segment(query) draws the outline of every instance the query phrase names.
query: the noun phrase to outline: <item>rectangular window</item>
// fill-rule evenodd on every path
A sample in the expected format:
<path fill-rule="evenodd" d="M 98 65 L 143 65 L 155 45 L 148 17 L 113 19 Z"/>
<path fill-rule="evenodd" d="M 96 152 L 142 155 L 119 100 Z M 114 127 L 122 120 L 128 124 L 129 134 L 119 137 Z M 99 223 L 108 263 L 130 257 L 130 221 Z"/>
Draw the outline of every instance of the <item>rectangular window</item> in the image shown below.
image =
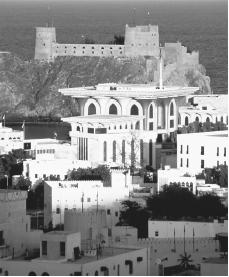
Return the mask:
<path fill-rule="evenodd" d="M 91 199 L 89 198 L 87 198 L 87 202 L 91 202 Z"/>
<path fill-rule="evenodd" d="M 159 236 L 159 232 L 157 231 L 155 231 L 155 237 L 158 237 Z"/>
<path fill-rule="evenodd" d="M 107 215 L 108 215 L 112 214 L 110 213 L 110 209 L 107 210 Z"/>
<path fill-rule="evenodd" d="M 226 147 L 224 147 L 224 156 L 226 156 Z"/>
<path fill-rule="evenodd" d="M 170 120 L 170 128 L 174 128 L 174 120 Z"/>
<path fill-rule="evenodd" d="M 149 125 L 149 130 L 153 130 L 153 122 L 150 122 Z"/>
<path fill-rule="evenodd" d="M 204 165 L 204 160 L 201 160 L 201 168 L 202 168 L 206 167 Z"/>
<path fill-rule="evenodd" d="M 217 147 L 217 156 L 219 156 L 219 147 Z"/>
<path fill-rule="evenodd" d="M 201 155 L 204 155 L 204 146 L 201 146 Z"/>
<path fill-rule="evenodd" d="M 187 159 L 186 167 L 189 167 L 189 159 Z"/>
<path fill-rule="evenodd" d="M 183 167 L 183 159 L 181 157 L 180 162 L 180 167 Z"/>
<path fill-rule="evenodd" d="M 219 167 L 219 161 L 217 161 L 217 167 Z"/>
<path fill-rule="evenodd" d="M 187 145 L 186 155 L 187 154 L 189 154 L 189 146 Z"/>
<path fill-rule="evenodd" d="M 183 152 L 183 145 L 181 145 L 180 148 L 180 154 L 184 153 Z"/>
<path fill-rule="evenodd" d="M 60 256 L 65 256 L 65 242 L 60 242 Z"/>
<path fill-rule="evenodd" d="M 38 174 L 35 174 L 35 178 L 38 178 Z"/>
<path fill-rule="evenodd" d="M 118 212 L 116 210 L 115 215 L 117 218 L 118 216 Z"/>
<path fill-rule="evenodd" d="M 47 255 L 47 241 L 42 241 L 42 255 Z"/>

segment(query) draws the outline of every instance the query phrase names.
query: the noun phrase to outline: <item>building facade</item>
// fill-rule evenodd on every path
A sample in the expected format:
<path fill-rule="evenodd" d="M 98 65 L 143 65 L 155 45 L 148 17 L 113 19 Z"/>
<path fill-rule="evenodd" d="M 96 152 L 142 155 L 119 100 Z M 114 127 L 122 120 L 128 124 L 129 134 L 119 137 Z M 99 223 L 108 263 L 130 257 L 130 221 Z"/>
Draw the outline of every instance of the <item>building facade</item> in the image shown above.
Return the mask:
<path fill-rule="evenodd" d="M 211 168 L 216 167 L 220 165 L 228 165 L 228 131 L 217 131 L 215 132 L 203 132 L 199 133 L 179 134 L 177 137 L 177 167 L 185 173 L 196 174 L 200 173 L 206 168 Z"/>
<path fill-rule="evenodd" d="M 58 90 L 64 95 L 74 97 L 80 107 L 80 116 L 76 117 L 64 118 L 62 120 L 71 124 L 72 129 L 70 133 L 71 142 L 78 150 L 78 158 L 81 160 L 89 160 L 107 163 L 113 163 L 125 165 L 126 157 L 131 161 L 135 158 L 137 165 L 150 165 L 157 169 L 157 163 L 156 150 L 158 146 L 157 142 L 162 141 L 168 136 L 173 134 L 178 129 L 178 119 L 179 107 L 185 105 L 187 96 L 198 90 L 198 87 L 164 87 L 161 74 L 159 88 L 151 85 L 121 84 L 112 83 L 102 84 L 93 87 L 71 88 L 62 89 Z"/>

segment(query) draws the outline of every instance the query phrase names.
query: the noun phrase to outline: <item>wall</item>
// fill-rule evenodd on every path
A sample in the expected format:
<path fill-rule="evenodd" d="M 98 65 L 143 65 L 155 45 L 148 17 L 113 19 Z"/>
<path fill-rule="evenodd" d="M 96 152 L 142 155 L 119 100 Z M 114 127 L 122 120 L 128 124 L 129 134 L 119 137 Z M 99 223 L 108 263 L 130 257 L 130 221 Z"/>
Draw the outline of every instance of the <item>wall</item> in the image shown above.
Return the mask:
<path fill-rule="evenodd" d="M 225 263 L 221 263 L 219 258 L 219 263 L 217 263 L 217 259 L 214 260 L 216 260 L 215 264 L 214 262 L 208 263 L 210 262 L 204 262 L 200 264 L 200 275 L 203 276 L 228 276 L 228 263 L 226 260 Z"/>
<path fill-rule="evenodd" d="M 188 238 L 193 238 L 193 231 L 194 233 L 195 238 L 208 237 L 214 238 L 217 233 L 223 232 L 227 232 L 227 221 L 224 221 L 224 223 L 212 222 L 202 222 L 168 221 L 150 221 L 149 219 L 148 224 L 148 234 L 149 238 L 174 238 L 174 229 L 175 231 L 175 237 L 178 238 L 183 238 L 184 236 L 184 228 L 185 230 L 185 237 Z"/>

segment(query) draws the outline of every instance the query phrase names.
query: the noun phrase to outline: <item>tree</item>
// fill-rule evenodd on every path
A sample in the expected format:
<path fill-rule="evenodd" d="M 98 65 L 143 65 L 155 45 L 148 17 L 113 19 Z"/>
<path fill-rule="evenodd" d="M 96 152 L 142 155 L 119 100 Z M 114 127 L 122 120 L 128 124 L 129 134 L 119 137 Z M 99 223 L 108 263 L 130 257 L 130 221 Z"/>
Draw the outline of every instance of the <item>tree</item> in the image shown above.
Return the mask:
<path fill-rule="evenodd" d="M 119 220 L 121 221 L 116 225 L 129 225 L 137 228 L 138 230 L 138 236 L 141 237 L 147 237 L 148 235 L 148 220 L 150 216 L 150 213 L 146 209 L 141 207 L 137 202 L 128 200 L 126 200 L 121 202 L 122 208 Z"/>
<path fill-rule="evenodd" d="M 29 179 L 25 178 L 22 176 L 21 176 L 18 181 L 16 185 L 16 188 L 20 190 L 25 190 L 27 191 L 31 189 L 31 185 L 32 183 Z"/>
<path fill-rule="evenodd" d="M 182 269 L 186 270 L 190 268 L 191 266 L 191 264 L 190 264 L 193 260 L 191 259 L 191 255 L 189 255 L 191 254 L 187 255 L 186 251 L 183 256 L 183 254 L 180 254 L 180 258 L 177 260 L 180 261 L 180 265 Z"/>

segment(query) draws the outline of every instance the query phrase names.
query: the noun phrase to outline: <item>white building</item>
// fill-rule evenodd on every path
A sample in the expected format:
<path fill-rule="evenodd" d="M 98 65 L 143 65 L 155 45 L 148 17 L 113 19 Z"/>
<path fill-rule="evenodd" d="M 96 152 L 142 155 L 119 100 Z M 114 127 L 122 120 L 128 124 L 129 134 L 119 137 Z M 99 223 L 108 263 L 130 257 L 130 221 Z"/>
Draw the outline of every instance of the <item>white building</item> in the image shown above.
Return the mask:
<path fill-rule="evenodd" d="M 128 199 L 130 192 L 132 189 L 130 174 L 125 170 L 111 170 L 111 181 L 109 185 L 99 180 L 71 181 L 46 181 L 44 187 L 44 225 L 47 227 L 51 220 L 54 226 L 64 222 L 64 213 L 65 209 L 72 209 L 84 211 L 88 209 L 103 209 L 105 208 L 110 219 L 113 220 L 113 224 L 117 223 L 119 218 L 120 200 Z"/>
<path fill-rule="evenodd" d="M 0 155 L 2 154 L 6 154 L 11 151 L 15 149 L 22 149 L 23 147 L 24 133 L 23 131 L 13 130 L 12 128 L 6 127 L 2 125 L 2 122 L 0 122 Z"/>
<path fill-rule="evenodd" d="M 212 94 L 210 95 L 197 95 L 189 97 L 189 101 L 190 105 L 184 106 L 179 108 L 179 126 L 187 126 L 191 123 L 196 121 L 201 123 L 208 122 L 216 123 L 217 122 L 221 122 L 228 125 L 228 94 L 222 95 Z"/>
<path fill-rule="evenodd" d="M 212 222 L 208 222 L 176 221 L 160 221 L 148 220 L 148 237 L 158 239 L 165 239 L 176 238 L 190 238 L 213 238 L 219 233 L 224 232 L 228 232 L 228 221 L 226 220 L 222 223 L 220 223 L 216 220 Z"/>
<path fill-rule="evenodd" d="M 158 181 L 157 186 L 158 184 L 157 190 L 158 192 L 162 190 L 164 185 L 170 185 L 174 183 L 175 183 L 183 187 L 187 187 L 188 189 L 194 193 L 196 193 L 196 185 L 197 181 L 195 176 L 192 176 L 188 174 L 183 174 L 185 173 L 181 170 L 176 168 L 170 168 L 170 166 L 165 166 L 165 168 L 163 169 L 159 169 L 157 172 Z"/>
<path fill-rule="evenodd" d="M 144 247 L 102 247 L 102 242 L 94 249 L 82 249 L 81 244 L 80 233 L 76 233 L 63 231 L 55 231 L 41 235 L 40 244 L 40 257 L 25 260 L 25 255 L 15 259 L 10 258 L 1 260 L 1 267 L 3 275 L 23 276 L 38 275 L 65 276 L 69 275 L 80 276 L 114 275 L 133 276 L 146 276 L 150 275 L 149 270 L 149 264 L 150 258 L 148 249 Z"/>
<path fill-rule="evenodd" d="M 228 131 L 218 131 L 214 132 L 193 133 L 185 134 L 181 134 L 177 135 L 177 167 L 185 173 L 196 174 L 200 173 L 206 168 L 211 168 L 216 167 L 220 165 L 226 165 L 228 158 Z"/>
<path fill-rule="evenodd" d="M 26 207 L 27 191 L 13 190 L 0 190 L 0 258 L 4 257 L 11 256 L 17 257 L 24 253 L 26 249 L 30 249 L 37 246 L 39 247 L 39 237 L 41 234 L 41 232 L 34 231 L 30 232 L 30 219 L 28 215 L 26 215 Z"/>
<path fill-rule="evenodd" d="M 78 150 L 78 159 L 83 160 L 98 160 L 99 162 L 118 163 L 125 164 L 129 154 L 132 158 L 136 152 L 139 165 L 150 165 L 157 169 L 161 164 L 156 155 L 158 146 L 157 141 L 162 141 L 166 136 L 171 135 L 178 129 L 178 115 L 179 107 L 185 105 L 186 101 L 186 97 L 198 90 L 198 87 L 169 87 L 163 86 L 162 67 L 162 59 L 160 65 L 160 84 L 158 87 L 148 84 L 121 84 L 113 83 L 99 84 L 96 86 L 76 88 L 67 88 L 58 90 L 64 95 L 74 97 L 80 109 L 80 117 L 63 118 L 62 120 L 71 124 L 72 129 L 70 133 L 71 142 Z M 133 136 L 136 143 L 136 148 L 131 143 Z"/>

